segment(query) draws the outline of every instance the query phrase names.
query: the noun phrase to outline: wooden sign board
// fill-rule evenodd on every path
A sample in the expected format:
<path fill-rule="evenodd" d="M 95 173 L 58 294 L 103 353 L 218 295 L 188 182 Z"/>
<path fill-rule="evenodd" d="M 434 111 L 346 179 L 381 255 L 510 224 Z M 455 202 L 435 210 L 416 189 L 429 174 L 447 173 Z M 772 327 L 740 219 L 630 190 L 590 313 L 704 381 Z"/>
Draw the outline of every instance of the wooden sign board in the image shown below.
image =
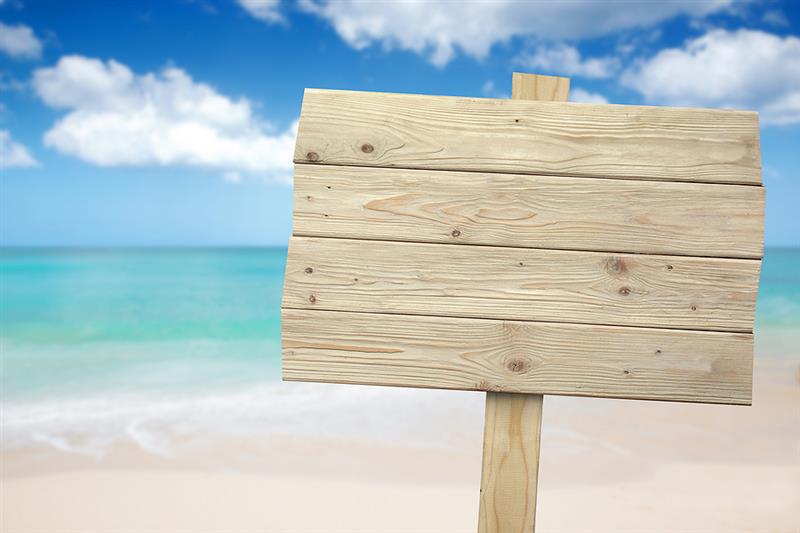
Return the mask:
<path fill-rule="evenodd" d="M 754 112 L 394 94 L 309 89 L 305 92 L 295 154 L 295 204 L 283 299 L 283 378 L 288 380 L 733 404 L 751 403 L 754 312 L 763 246 L 764 190 L 761 184 L 758 118 Z M 515 76 L 515 98 L 525 97 L 525 78 Z"/>

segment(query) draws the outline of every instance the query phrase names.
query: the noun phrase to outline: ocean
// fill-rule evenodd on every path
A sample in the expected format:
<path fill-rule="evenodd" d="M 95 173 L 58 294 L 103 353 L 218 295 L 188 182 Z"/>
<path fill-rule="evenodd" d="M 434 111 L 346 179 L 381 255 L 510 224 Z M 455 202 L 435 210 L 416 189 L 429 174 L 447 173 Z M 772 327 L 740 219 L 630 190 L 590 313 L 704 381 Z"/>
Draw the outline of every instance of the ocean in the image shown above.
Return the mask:
<path fill-rule="evenodd" d="M 402 420 L 383 421 L 378 412 L 365 430 L 363 416 L 348 419 L 346 414 L 380 395 L 383 401 L 408 401 L 408 390 L 372 392 L 373 388 L 360 386 L 358 394 L 345 393 L 341 387 L 280 383 L 280 300 L 286 251 L 284 247 L 241 249 L 3 249 L 0 253 L 0 337 L 2 398 L 2 444 L 6 449 L 41 443 L 67 451 L 95 454 L 124 439 L 154 453 L 167 454 L 171 438 L 199 432 L 231 433 L 362 434 L 390 440 L 406 438 Z M 757 353 L 796 359 L 800 353 L 800 249 L 767 249 L 762 271 L 756 323 Z M 440 441 L 442 436 L 435 427 L 415 435 L 424 444 Z M 435 394 L 418 397 L 430 407 L 437 400 Z M 472 393 L 472 403 L 482 400 Z M 330 413 L 339 414 L 334 424 Z"/>

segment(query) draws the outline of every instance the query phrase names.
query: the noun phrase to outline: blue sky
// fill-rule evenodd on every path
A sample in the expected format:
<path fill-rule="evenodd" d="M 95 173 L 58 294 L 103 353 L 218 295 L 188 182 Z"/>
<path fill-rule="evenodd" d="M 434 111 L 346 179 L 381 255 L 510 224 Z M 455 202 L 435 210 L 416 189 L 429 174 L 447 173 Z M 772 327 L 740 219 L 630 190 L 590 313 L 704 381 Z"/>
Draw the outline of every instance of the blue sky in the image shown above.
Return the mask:
<path fill-rule="evenodd" d="M 508 97 L 512 70 L 571 76 L 574 100 L 633 104 L 678 105 L 756 109 L 761 113 L 764 178 L 768 196 L 766 244 L 800 246 L 798 152 L 800 145 L 800 12 L 797 2 L 731 2 L 726 0 L 659 2 L 401 2 L 218 0 L 163 0 L 147 2 L 0 0 L 0 241 L 4 245 L 193 245 L 281 245 L 289 236 L 291 213 L 291 151 L 304 87 Z"/>

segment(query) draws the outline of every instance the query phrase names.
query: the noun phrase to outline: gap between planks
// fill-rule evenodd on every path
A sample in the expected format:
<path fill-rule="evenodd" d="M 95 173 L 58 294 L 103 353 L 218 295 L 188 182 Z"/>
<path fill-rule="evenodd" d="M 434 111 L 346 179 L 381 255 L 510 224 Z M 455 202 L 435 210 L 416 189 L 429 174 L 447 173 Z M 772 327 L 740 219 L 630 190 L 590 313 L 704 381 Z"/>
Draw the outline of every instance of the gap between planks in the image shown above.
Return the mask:
<path fill-rule="evenodd" d="M 548 325 L 561 325 L 592 328 L 596 326 L 614 328 L 651 330 L 655 331 L 701 333 L 726 335 L 730 334 L 739 335 L 753 335 L 755 330 L 716 330 L 673 327 L 665 327 L 642 325 L 624 325 L 609 323 L 600 323 L 574 322 L 559 320 L 532 319 L 512 318 L 479 317 L 439 314 L 433 314 L 405 313 L 385 311 L 368 311 L 333 309 L 318 309 L 288 305 L 282 305 L 281 310 L 341 313 L 346 313 L 372 315 L 383 315 L 390 317 L 445 318 L 463 320 L 481 320 L 501 322 L 515 322 Z"/>
<path fill-rule="evenodd" d="M 533 250 L 601 254 L 623 255 L 633 257 L 652 257 L 668 259 L 672 258 L 681 259 L 692 259 L 733 261 L 762 262 L 763 257 L 713 256 L 680 254 L 676 253 L 671 254 L 627 251 L 622 251 L 610 249 L 582 249 L 553 247 L 496 245 L 481 243 L 444 241 L 438 242 L 408 239 L 389 239 L 349 237 L 337 237 L 312 233 L 293 233 L 291 237 L 332 240 L 383 243 L 433 245 L 464 246 L 481 247 L 493 249 L 499 248 L 524 251 Z"/>
<path fill-rule="evenodd" d="M 496 170 L 487 170 L 456 167 L 434 167 L 393 165 L 384 167 L 366 164 L 350 163 L 336 163 L 314 162 L 304 159 L 294 159 L 292 165 L 319 168 L 334 167 L 362 169 L 366 168 L 379 169 L 392 169 L 425 172 L 451 172 L 467 174 L 491 174 L 514 175 L 533 177 L 540 176 L 544 177 L 585 179 L 592 180 L 635 181 L 658 183 L 696 184 L 723 186 L 764 188 L 764 183 L 728 181 L 715 181 L 711 182 L 674 178 L 661 178 L 649 176 L 620 176 L 575 174 L 560 172 L 549 172 L 545 171 L 527 172 L 500 169 Z"/>

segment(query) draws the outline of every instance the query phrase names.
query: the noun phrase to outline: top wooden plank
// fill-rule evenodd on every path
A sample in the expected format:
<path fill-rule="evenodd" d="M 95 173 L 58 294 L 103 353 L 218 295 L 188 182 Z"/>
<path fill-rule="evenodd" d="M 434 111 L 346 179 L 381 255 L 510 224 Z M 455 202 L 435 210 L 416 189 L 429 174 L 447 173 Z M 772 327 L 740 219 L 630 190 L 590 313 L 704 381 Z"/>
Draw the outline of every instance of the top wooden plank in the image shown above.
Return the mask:
<path fill-rule="evenodd" d="M 572 176 L 743 184 L 759 185 L 761 181 L 758 116 L 756 112 L 661 107 L 588 104 L 306 89 L 294 157 L 295 162 L 323 164 L 497 172 L 530 173 Z"/>

